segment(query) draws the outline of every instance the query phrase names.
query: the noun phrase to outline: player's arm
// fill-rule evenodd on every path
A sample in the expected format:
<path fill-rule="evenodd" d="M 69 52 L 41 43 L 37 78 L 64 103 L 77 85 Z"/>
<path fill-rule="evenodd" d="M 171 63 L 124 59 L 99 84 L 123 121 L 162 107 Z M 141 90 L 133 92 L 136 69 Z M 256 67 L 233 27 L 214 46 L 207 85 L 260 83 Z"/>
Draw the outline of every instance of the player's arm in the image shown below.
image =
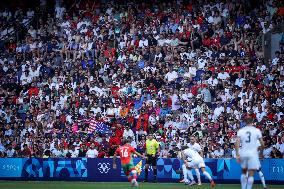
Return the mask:
<path fill-rule="evenodd" d="M 160 146 L 158 142 L 157 143 L 157 150 L 156 154 L 160 154 Z"/>
<path fill-rule="evenodd" d="M 140 157 L 144 159 L 147 158 L 145 156 L 136 151 L 133 152 L 133 153 Z"/>

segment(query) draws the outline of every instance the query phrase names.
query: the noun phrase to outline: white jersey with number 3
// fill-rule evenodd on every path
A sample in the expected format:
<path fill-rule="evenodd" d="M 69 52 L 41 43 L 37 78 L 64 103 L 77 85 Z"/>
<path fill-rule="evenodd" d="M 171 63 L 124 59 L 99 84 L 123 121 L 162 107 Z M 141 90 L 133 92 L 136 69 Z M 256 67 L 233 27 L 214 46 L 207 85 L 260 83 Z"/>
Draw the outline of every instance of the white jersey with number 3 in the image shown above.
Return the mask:
<path fill-rule="evenodd" d="M 257 156 L 258 158 L 258 153 L 259 141 L 262 137 L 261 131 L 253 126 L 247 126 L 242 128 L 238 131 L 237 135 L 240 139 L 241 145 L 240 152 L 240 156 L 247 157 Z"/>

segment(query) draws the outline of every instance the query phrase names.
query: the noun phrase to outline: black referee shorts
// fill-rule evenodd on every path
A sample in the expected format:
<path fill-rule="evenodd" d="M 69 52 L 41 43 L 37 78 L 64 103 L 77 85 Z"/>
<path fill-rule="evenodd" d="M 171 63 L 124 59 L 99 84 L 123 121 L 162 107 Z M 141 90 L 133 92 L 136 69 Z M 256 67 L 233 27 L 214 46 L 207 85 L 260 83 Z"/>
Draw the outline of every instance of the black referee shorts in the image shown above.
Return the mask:
<path fill-rule="evenodd" d="M 151 155 L 147 155 L 146 164 L 153 165 L 151 166 L 156 166 L 157 164 L 157 159 L 158 159 L 156 155 L 154 157 Z"/>

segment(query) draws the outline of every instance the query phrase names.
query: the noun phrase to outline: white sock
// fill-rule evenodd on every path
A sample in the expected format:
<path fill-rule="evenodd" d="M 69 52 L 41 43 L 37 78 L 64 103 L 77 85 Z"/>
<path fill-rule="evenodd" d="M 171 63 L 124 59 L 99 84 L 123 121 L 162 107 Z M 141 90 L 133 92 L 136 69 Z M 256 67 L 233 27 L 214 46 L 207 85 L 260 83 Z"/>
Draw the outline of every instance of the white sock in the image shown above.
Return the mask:
<path fill-rule="evenodd" d="M 257 172 L 259 173 L 259 176 L 263 185 L 264 188 L 266 188 L 266 185 L 264 175 L 262 172 L 262 171 Z"/>
<path fill-rule="evenodd" d="M 203 173 L 211 182 L 212 178 L 208 172 L 206 171 L 203 172 Z"/>
<path fill-rule="evenodd" d="M 195 182 L 194 178 L 193 177 L 192 171 L 191 170 L 187 170 L 187 173 L 188 177 L 190 180 Z"/>
<path fill-rule="evenodd" d="M 252 189 L 253 184 L 254 180 L 254 177 L 248 177 L 247 185 L 247 189 Z"/>
<path fill-rule="evenodd" d="M 201 181 L 199 169 L 195 169 L 196 174 L 198 181 L 198 183 L 201 183 Z"/>
<path fill-rule="evenodd" d="M 246 174 L 242 174 L 241 177 L 240 182 L 241 180 L 241 187 L 242 189 L 246 189 L 247 185 L 247 178 Z"/>
<path fill-rule="evenodd" d="M 189 179 L 188 178 L 187 176 L 188 174 L 187 173 L 188 171 L 184 163 L 182 166 L 183 175 L 185 180 L 185 181 Z"/>

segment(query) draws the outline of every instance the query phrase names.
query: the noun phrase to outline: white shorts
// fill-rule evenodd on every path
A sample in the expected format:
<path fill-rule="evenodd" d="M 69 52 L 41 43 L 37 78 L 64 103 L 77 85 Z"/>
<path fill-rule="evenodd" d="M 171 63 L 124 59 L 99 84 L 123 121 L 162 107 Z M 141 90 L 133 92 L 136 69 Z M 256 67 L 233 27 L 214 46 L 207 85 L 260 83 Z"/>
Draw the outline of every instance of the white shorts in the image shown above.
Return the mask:
<path fill-rule="evenodd" d="M 190 167 L 195 168 L 200 168 L 204 167 L 205 168 L 206 167 L 203 159 L 193 159 L 192 161 L 188 162 Z"/>
<path fill-rule="evenodd" d="M 260 167 L 260 163 L 259 158 L 258 156 L 242 157 L 241 155 L 240 159 L 241 163 L 241 167 L 244 169 L 253 170 L 258 170 Z"/>

